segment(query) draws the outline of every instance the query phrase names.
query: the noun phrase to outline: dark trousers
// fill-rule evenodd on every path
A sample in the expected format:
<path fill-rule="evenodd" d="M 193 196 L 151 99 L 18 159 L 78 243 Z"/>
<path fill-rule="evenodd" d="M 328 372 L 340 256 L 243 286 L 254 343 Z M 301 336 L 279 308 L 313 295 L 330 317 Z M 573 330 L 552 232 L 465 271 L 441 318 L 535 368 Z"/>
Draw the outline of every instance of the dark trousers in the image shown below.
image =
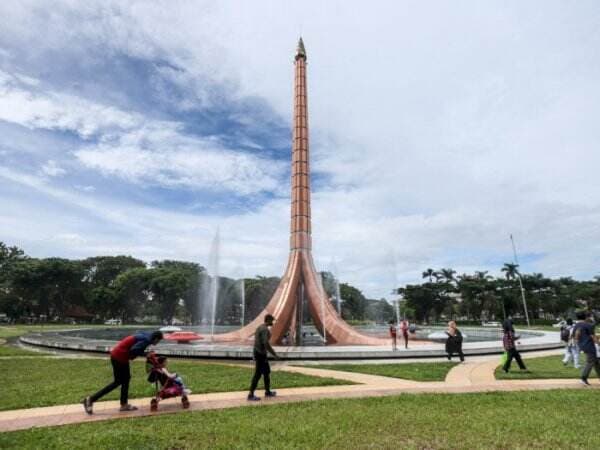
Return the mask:
<path fill-rule="evenodd" d="M 459 357 L 461 362 L 464 362 L 464 356 L 462 349 L 455 352 L 449 352 L 448 355 L 448 360 L 451 360 L 452 356 L 452 355 L 457 354 Z"/>
<path fill-rule="evenodd" d="M 595 352 L 593 353 L 586 353 L 586 363 L 582 371 L 581 378 L 587 380 L 591 372 L 592 368 L 594 368 L 598 377 L 600 378 L 600 362 Z"/>
<path fill-rule="evenodd" d="M 129 384 L 131 376 L 129 363 L 123 363 L 111 358 L 111 362 L 113 369 L 113 374 L 114 378 L 113 382 L 109 384 L 90 397 L 92 402 L 94 402 L 115 389 L 119 386 L 121 386 L 121 390 L 120 403 L 125 406 L 128 402 L 128 394 Z"/>
<path fill-rule="evenodd" d="M 409 337 L 408 333 L 403 333 L 403 337 L 405 342 L 405 348 L 408 348 L 408 343 Z"/>
<path fill-rule="evenodd" d="M 507 360 L 503 367 L 503 371 L 508 371 L 510 369 L 511 363 L 513 359 L 514 358 L 518 365 L 521 370 L 525 370 L 526 368 L 521 358 L 519 353 L 516 348 L 512 348 L 512 349 L 507 350 L 508 356 Z"/>
<path fill-rule="evenodd" d="M 270 367 L 267 355 L 259 354 L 261 353 L 254 352 L 255 368 L 255 372 L 252 379 L 251 383 L 250 392 L 253 394 L 262 375 L 264 379 L 265 392 L 270 392 Z"/>

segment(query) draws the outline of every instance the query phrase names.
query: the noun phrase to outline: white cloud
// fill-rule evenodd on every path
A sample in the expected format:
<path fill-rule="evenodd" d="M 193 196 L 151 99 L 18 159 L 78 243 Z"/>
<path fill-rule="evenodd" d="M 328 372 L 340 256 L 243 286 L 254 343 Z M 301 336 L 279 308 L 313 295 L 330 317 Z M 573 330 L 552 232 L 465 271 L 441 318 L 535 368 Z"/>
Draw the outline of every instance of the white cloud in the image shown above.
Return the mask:
<path fill-rule="evenodd" d="M 52 17 L 43 14 L 44 4 L 0 6 L 0 15 L 8 17 L 0 38 L 43 53 L 66 48 L 87 64 L 97 64 L 98 54 L 86 51 L 89 45 L 142 58 L 163 58 L 184 68 L 182 72 L 165 68 L 161 74 L 185 89 L 187 95 L 178 106 L 182 109 L 219 102 L 209 88 L 217 82 L 235 97 L 255 96 L 266 100 L 283 118 L 291 118 L 293 49 L 301 27 L 308 50 L 309 101 L 314 169 L 329 177 L 313 199 L 315 255 L 323 268 L 336 256 L 341 277 L 375 296 L 387 294 L 396 282 L 415 282 L 426 267 L 452 266 L 460 272 L 477 267 L 497 272 L 496 261 L 512 257 L 508 234 L 516 234 L 522 254 L 539 254 L 536 261 L 523 263 L 525 271 L 543 271 L 550 275 L 592 276 L 598 270 L 600 191 L 599 165 L 600 61 L 597 57 L 600 33 L 596 20 L 600 6 L 591 2 L 574 6 L 556 2 L 435 4 L 386 2 L 380 3 L 293 2 L 173 3 L 59 3 Z M 87 167 L 139 183 L 197 189 L 220 186 L 238 193 L 279 190 L 280 168 L 260 159 L 241 155 L 217 141 L 184 138 L 173 123 L 150 124 L 109 104 L 101 105 L 43 90 L 34 82 L 0 73 L 0 85 L 9 103 L 0 110 L 0 117 L 26 126 L 73 130 L 85 138 L 100 134 L 112 137 L 76 151 L 76 157 Z M 132 205 L 109 217 L 116 228 L 130 230 L 122 219 L 130 208 L 153 223 L 152 227 L 137 219 L 135 240 L 89 228 L 92 239 L 85 251 L 123 249 L 139 255 L 186 257 L 209 247 L 208 229 L 224 221 L 224 235 L 231 229 L 231 260 L 243 261 L 250 273 L 279 274 L 285 261 L 288 206 L 281 198 L 252 213 L 224 218 L 152 211 L 159 223 Z M 205 226 L 202 240 L 193 226 Z M 4 59 L 16 58 L 18 52 L 10 51 Z M 113 211 L 109 199 L 102 210 Z M 48 32 L 38 37 L 42 24 Z"/>
<path fill-rule="evenodd" d="M 46 175 L 52 177 L 57 177 L 66 174 L 66 170 L 62 168 L 53 160 L 48 160 L 41 168 L 41 172 Z"/>
<path fill-rule="evenodd" d="M 286 168 L 282 164 L 225 148 L 216 139 L 194 138 L 185 137 L 178 133 L 176 127 L 165 124 L 152 124 L 122 135 L 118 140 L 75 151 L 76 158 L 87 167 L 100 170 L 104 174 L 118 176 L 131 182 L 169 187 L 169 188 L 206 189 L 214 191 L 230 191 L 243 196 L 264 191 L 277 191 L 279 186 L 278 179 Z"/>
<path fill-rule="evenodd" d="M 56 92 L 39 92 L 31 87 L 39 85 L 39 80 L 27 78 L 31 82 L 23 83 L 24 75 L 13 75 L 0 71 L 0 119 L 33 129 L 38 128 L 73 131 L 86 139 L 101 132 L 105 137 L 113 131 L 127 130 L 140 125 L 142 121 L 141 116 L 124 112 L 111 106 L 95 103 L 72 95 Z"/>
<path fill-rule="evenodd" d="M 57 92 L 36 92 L 18 81 L 26 77 L 19 75 L 12 75 L 0 71 L 0 119 L 30 128 L 54 129 L 73 131 L 85 139 L 97 136 L 99 144 L 75 151 L 76 158 L 88 168 L 96 169 L 107 175 L 116 175 L 130 182 L 163 186 L 171 188 L 204 189 L 215 191 L 232 191 L 240 195 L 279 190 L 278 179 L 286 168 L 279 163 L 226 148 L 215 138 L 189 138 L 180 132 L 181 124 L 163 121 L 149 120 L 138 113 L 126 112 L 114 107 L 103 105 L 75 96 Z M 67 172 L 51 159 L 40 169 L 48 176 L 60 176 Z M 39 80 L 32 80 L 28 85 L 38 86 Z"/>

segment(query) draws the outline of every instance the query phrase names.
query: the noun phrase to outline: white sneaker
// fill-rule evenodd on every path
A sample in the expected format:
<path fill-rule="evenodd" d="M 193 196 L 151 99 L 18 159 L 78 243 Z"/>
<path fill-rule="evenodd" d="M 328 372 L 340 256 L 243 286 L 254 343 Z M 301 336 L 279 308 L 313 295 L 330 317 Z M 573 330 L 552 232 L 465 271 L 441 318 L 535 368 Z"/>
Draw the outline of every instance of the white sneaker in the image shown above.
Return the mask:
<path fill-rule="evenodd" d="M 190 395 L 192 392 L 192 390 L 191 389 L 187 389 L 187 388 L 183 390 L 183 394 L 186 396 Z"/>
<path fill-rule="evenodd" d="M 585 379 L 580 379 L 580 384 L 581 384 L 585 387 L 589 387 L 590 385 L 590 383 Z"/>

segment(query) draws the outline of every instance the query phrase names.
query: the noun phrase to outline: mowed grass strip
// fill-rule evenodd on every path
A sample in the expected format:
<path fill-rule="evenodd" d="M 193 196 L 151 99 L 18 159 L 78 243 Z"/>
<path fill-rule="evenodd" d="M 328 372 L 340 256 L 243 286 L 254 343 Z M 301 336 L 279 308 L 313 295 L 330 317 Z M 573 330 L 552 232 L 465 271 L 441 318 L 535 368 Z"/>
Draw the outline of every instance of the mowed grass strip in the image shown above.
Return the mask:
<path fill-rule="evenodd" d="M 517 380 L 528 379 L 558 379 L 579 378 L 581 374 L 581 369 L 575 369 L 571 363 L 565 367 L 562 362 L 563 354 L 558 355 L 533 358 L 523 360 L 529 372 L 521 372 L 513 359 L 509 373 L 505 373 L 500 365 L 495 369 L 495 378 L 502 380 L 508 380 L 513 379 Z M 585 354 L 580 353 L 580 363 L 582 367 L 585 363 Z M 591 377 L 596 375 L 593 371 Z"/>
<path fill-rule="evenodd" d="M 2 359 L 0 363 L 3 371 L 3 391 L 0 400 L 0 410 L 6 410 L 44 406 L 77 403 L 85 396 L 94 393 L 112 380 L 112 368 L 108 357 L 100 359 L 72 359 L 22 358 Z M 253 372 L 252 366 L 248 368 L 201 362 L 170 359 L 169 369 L 181 375 L 186 385 L 195 393 L 239 391 L 248 389 Z M 271 374 L 273 388 L 353 384 L 350 382 L 278 371 Z M 132 378 L 129 391 L 131 398 L 151 396 L 154 392 L 154 385 L 147 382 L 144 360 L 132 362 Z M 117 389 L 103 399 L 118 399 L 120 390 Z"/>
<path fill-rule="evenodd" d="M 49 355 L 49 353 L 38 351 L 29 350 L 19 347 L 7 344 L 8 343 L 2 343 L 2 340 L 0 338 L 0 357 L 26 356 L 33 356 L 31 357 L 40 356 L 45 356 Z"/>
<path fill-rule="evenodd" d="M 28 350 L 11 344 L 11 342 L 16 340 L 20 336 L 30 332 L 56 331 L 62 329 L 99 327 L 101 326 L 81 325 L 60 325 L 53 324 L 49 325 L 6 325 L 0 326 L 0 357 L 15 356 L 43 356 L 52 354 L 48 352 Z M 103 328 L 107 328 L 107 326 L 103 326 Z"/>
<path fill-rule="evenodd" d="M 450 369 L 458 363 L 446 362 L 440 362 L 438 363 L 414 363 L 392 364 L 341 364 L 319 365 L 312 365 L 309 367 L 352 372 L 398 378 L 417 381 L 444 381 L 446 376 Z"/>
<path fill-rule="evenodd" d="M 556 390 L 543 392 L 516 392 L 469 394 L 428 394 L 360 399 L 327 400 L 256 407 L 194 412 L 48 428 L 42 428 L 0 434 L 0 448 L 99 449 L 133 448 L 154 449 L 242 449 L 246 448 L 275 449 L 307 448 L 314 449 L 365 449 L 370 448 L 439 449 L 583 449 L 600 448 L 600 434 L 595 432 L 597 425 L 597 406 L 600 401 L 600 390 Z"/>

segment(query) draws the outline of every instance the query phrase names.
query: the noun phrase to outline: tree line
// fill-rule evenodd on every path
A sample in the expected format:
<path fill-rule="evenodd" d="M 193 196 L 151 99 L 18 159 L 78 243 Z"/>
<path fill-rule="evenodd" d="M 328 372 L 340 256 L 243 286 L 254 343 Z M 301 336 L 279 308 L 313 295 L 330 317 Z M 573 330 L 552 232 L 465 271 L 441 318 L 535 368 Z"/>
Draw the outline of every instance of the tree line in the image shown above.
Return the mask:
<path fill-rule="evenodd" d="M 211 280 L 204 266 L 191 262 L 168 260 L 147 262 L 128 256 L 97 256 L 79 260 L 60 258 L 35 258 L 27 256 L 22 249 L 0 242 L 0 311 L 12 321 L 59 321 L 96 322 L 117 318 L 124 323 L 147 322 L 198 324 L 209 315 L 208 307 L 198 300 L 206 293 Z M 219 276 L 215 316 L 217 324 L 239 324 L 243 315 L 247 323 L 259 314 L 272 296 L 280 281 L 279 277 L 256 276 L 242 280 Z M 341 284 L 339 288 L 343 300 L 342 315 L 349 320 L 387 320 L 393 317 L 393 308 L 384 300 L 369 300 L 357 289 L 347 284 Z M 337 302 L 335 281 L 330 273 L 323 273 L 323 284 L 332 301 Z"/>
<path fill-rule="evenodd" d="M 476 271 L 472 274 L 457 275 L 455 270 L 448 268 L 437 270 L 429 268 L 422 273 L 423 283 L 408 285 L 395 290 L 401 297 L 404 310 L 408 316 L 420 322 L 427 322 L 458 318 L 462 320 L 482 321 L 503 319 L 509 316 L 516 317 L 524 317 L 523 295 L 526 303 L 529 317 L 534 320 L 552 320 L 558 317 L 572 316 L 579 309 L 595 310 L 600 309 L 600 276 L 596 276 L 593 280 L 579 281 L 569 277 L 563 277 L 556 279 L 547 278 L 542 273 L 522 274 L 517 264 L 505 263 L 501 269 L 502 277 L 493 277 L 486 271 Z"/>
<path fill-rule="evenodd" d="M 22 249 L 0 242 L 0 312 L 13 321 L 68 320 L 96 322 L 117 317 L 124 322 L 170 323 L 175 320 L 188 324 L 197 324 L 207 317 L 206 307 L 198 301 L 210 282 L 206 269 L 197 263 L 169 260 L 147 262 L 128 256 L 97 256 L 79 260 L 60 258 L 34 258 L 27 256 Z M 577 309 L 600 310 L 600 275 L 588 281 L 575 280 L 570 277 L 548 278 L 539 273 L 521 274 L 517 264 L 506 263 L 501 269 L 503 276 L 493 277 L 486 271 L 458 275 L 454 269 L 426 270 L 422 273 L 423 282 L 396 288 L 395 292 L 401 296 L 401 315 L 417 322 L 432 322 L 449 319 L 480 321 L 504 319 L 508 316 L 522 317 L 524 312 L 522 296 L 525 296 L 529 317 L 534 320 L 571 316 Z M 256 276 L 242 280 L 219 276 L 215 317 L 217 324 L 239 324 L 243 315 L 245 324 L 258 315 L 272 296 L 280 281 L 279 277 Z M 340 292 L 342 317 L 349 321 L 367 321 L 386 322 L 396 318 L 394 307 L 384 299 L 369 299 L 357 288 L 346 283 L 338 285 L 330 272 L 322 272 L 323 288 L 336 308 Z"/>

